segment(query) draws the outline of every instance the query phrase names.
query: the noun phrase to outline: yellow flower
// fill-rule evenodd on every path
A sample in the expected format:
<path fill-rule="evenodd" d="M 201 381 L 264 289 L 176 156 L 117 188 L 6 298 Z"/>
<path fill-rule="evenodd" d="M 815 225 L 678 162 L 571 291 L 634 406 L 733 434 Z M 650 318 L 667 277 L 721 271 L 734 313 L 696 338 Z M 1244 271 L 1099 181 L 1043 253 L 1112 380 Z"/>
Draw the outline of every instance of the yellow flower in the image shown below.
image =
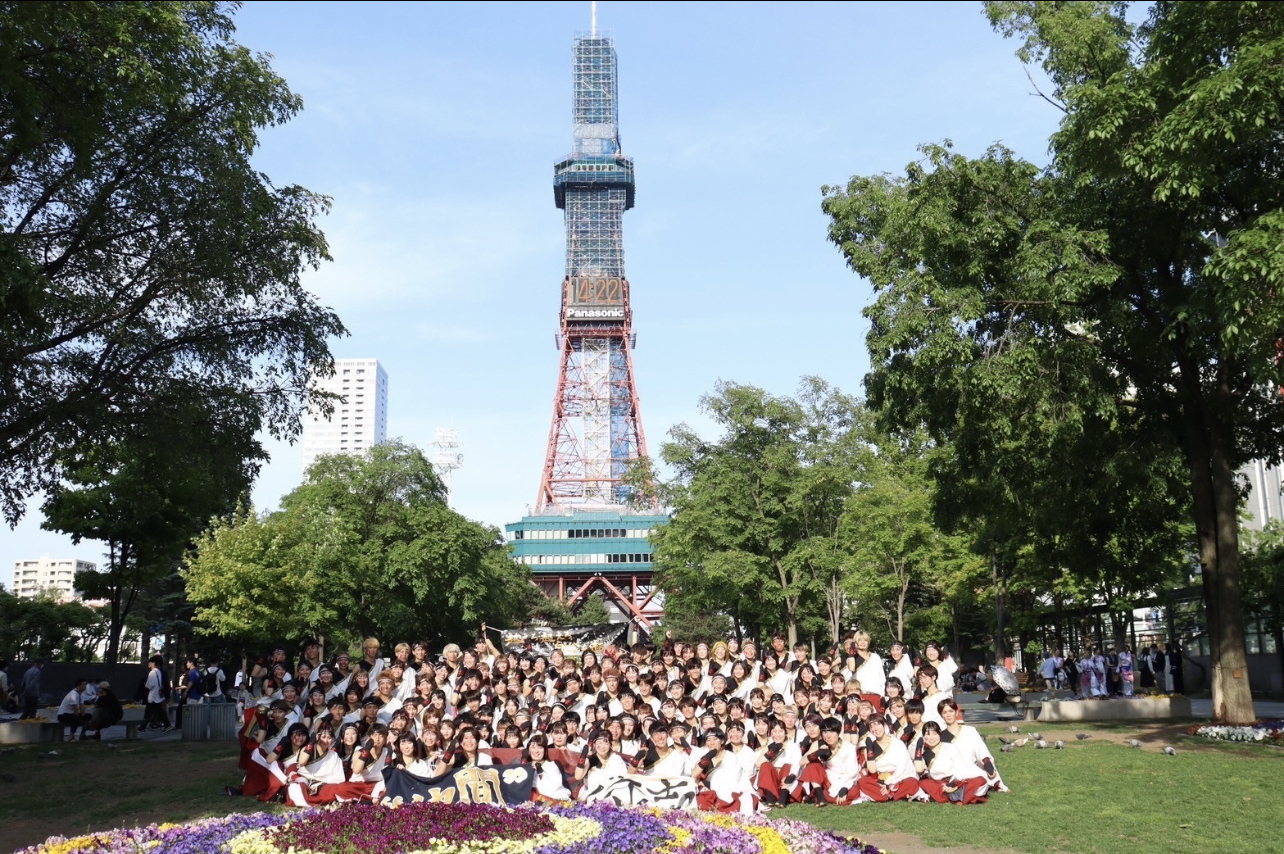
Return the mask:
<path fill-rule="evenodd" d="M 761 854 L 792 854 L 791 850 L 777 831 L 773 828 L 762 826 L 747 826 L 743 828 L 753 834 L 760 842 L 762 849 Z"/>
<path fill-rule="evenodd" d="M 693 835 L 689 830 L 683 828 L 673 827 L 666 828 L 672 837 L 670 841 L 663 846 L 660 850 L 663 854 L 676 850 L 688 844 Z"/>

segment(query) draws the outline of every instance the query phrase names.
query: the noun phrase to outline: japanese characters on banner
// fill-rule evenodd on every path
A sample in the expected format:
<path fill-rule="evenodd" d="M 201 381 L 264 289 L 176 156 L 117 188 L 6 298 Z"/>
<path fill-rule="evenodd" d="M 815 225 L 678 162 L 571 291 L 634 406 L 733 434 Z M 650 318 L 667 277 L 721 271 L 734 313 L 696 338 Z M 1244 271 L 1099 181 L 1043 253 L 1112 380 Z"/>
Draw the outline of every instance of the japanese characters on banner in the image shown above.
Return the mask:
<path fill-rule="evenodd" d="M 555 648 L 560 648 L 569 658 L 578 658 L 587 650 L 600 655 L 608 645 L 621 645 L 627 640 L 627 624 L 600 624 L 586 627 L 540 627 L 523 629 L 507 630 L 501 632 L 505 652 L 531 652 L 548 656 Z"/>
<path fill-rule="evenodd" d="M 435 778 L 420 777 L 398 768 L 385 768 L 384 777 L 386 792 L 383 802 L 387 805 L 420 801 L 451 803 L 504 804 L 514 805 L 530 801 L 535 780 L 533 769 L 528 764 L 497 767 L 476 767 L 460 769 Z"/>
<path fill-rule="evenodd" d="M 664 809 L 694 809 L 696 805 L 697 785 L 692 777 L 653 777 L 629 774 L 612 778 L 582 794 L 584 803 L 610 802 L 618 806 L 648 806 Z"/>

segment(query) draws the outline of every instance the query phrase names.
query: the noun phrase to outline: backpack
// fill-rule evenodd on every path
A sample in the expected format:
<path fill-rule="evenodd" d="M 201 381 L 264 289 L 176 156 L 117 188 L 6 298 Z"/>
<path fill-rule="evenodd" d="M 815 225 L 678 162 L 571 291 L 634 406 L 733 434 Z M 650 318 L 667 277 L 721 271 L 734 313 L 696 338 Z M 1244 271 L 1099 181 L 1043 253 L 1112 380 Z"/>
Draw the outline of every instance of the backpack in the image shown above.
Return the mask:
<path fill-rule="evenodd" d="M 206 669 L 202 675 L 204 694 L 208 696 L 215 695 L 221 693 L 221 688 L 220 681 L 221 672 L 217 666 L 211 666 Z"/>

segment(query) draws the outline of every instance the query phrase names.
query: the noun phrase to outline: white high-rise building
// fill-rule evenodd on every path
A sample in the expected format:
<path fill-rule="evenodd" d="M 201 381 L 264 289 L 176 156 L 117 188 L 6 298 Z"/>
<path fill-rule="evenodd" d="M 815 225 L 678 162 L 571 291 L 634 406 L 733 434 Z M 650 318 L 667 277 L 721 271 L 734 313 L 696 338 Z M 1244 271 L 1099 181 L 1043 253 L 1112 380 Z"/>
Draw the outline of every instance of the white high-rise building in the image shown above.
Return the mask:
<path fill-rule="evenodd" d="M 328 378 L 313 377 L 315 387 L 341 396 L 334 403 L 333 413 L 328 420 L 314 412 L 308 412 L 304 420 L 302 442 L 305 471 L 319 455 L 339 453 L 363 453 L 375 444 L 386 441 L 388 376 L 376 359 L 336 359 L 335 374 Z"/>
<path fill-rule="evenodd" d="M 48 557 L 44 557 L 36 560 L 16 560 L 14 567 L 12 593 L 19 598 L 34 598 L 44 592 L 53 591 L 61 601 L 66 601 L 77 599 L 74 587 L 74 579 L 77 571 L 93 571 L 97 568 L 95 563 L 72 559 L 55 560 Z"/>

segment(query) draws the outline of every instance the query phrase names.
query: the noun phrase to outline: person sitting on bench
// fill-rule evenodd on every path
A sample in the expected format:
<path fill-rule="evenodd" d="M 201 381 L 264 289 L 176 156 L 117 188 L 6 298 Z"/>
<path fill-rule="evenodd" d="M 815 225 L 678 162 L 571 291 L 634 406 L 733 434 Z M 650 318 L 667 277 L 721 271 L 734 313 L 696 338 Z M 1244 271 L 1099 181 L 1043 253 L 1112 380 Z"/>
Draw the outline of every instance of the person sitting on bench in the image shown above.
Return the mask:
<path fill-rule="evenodd" d="M 77 741 L 77 728 L 83 734 L 85 726 L 90 722 L 91 716 L 85 709 L 84 693 L 88 683 L 84 677 L 78 679 L 75 686 L 64 698 L 58 710 L 57 721 L 71 728 L 70 741 Z"/>

